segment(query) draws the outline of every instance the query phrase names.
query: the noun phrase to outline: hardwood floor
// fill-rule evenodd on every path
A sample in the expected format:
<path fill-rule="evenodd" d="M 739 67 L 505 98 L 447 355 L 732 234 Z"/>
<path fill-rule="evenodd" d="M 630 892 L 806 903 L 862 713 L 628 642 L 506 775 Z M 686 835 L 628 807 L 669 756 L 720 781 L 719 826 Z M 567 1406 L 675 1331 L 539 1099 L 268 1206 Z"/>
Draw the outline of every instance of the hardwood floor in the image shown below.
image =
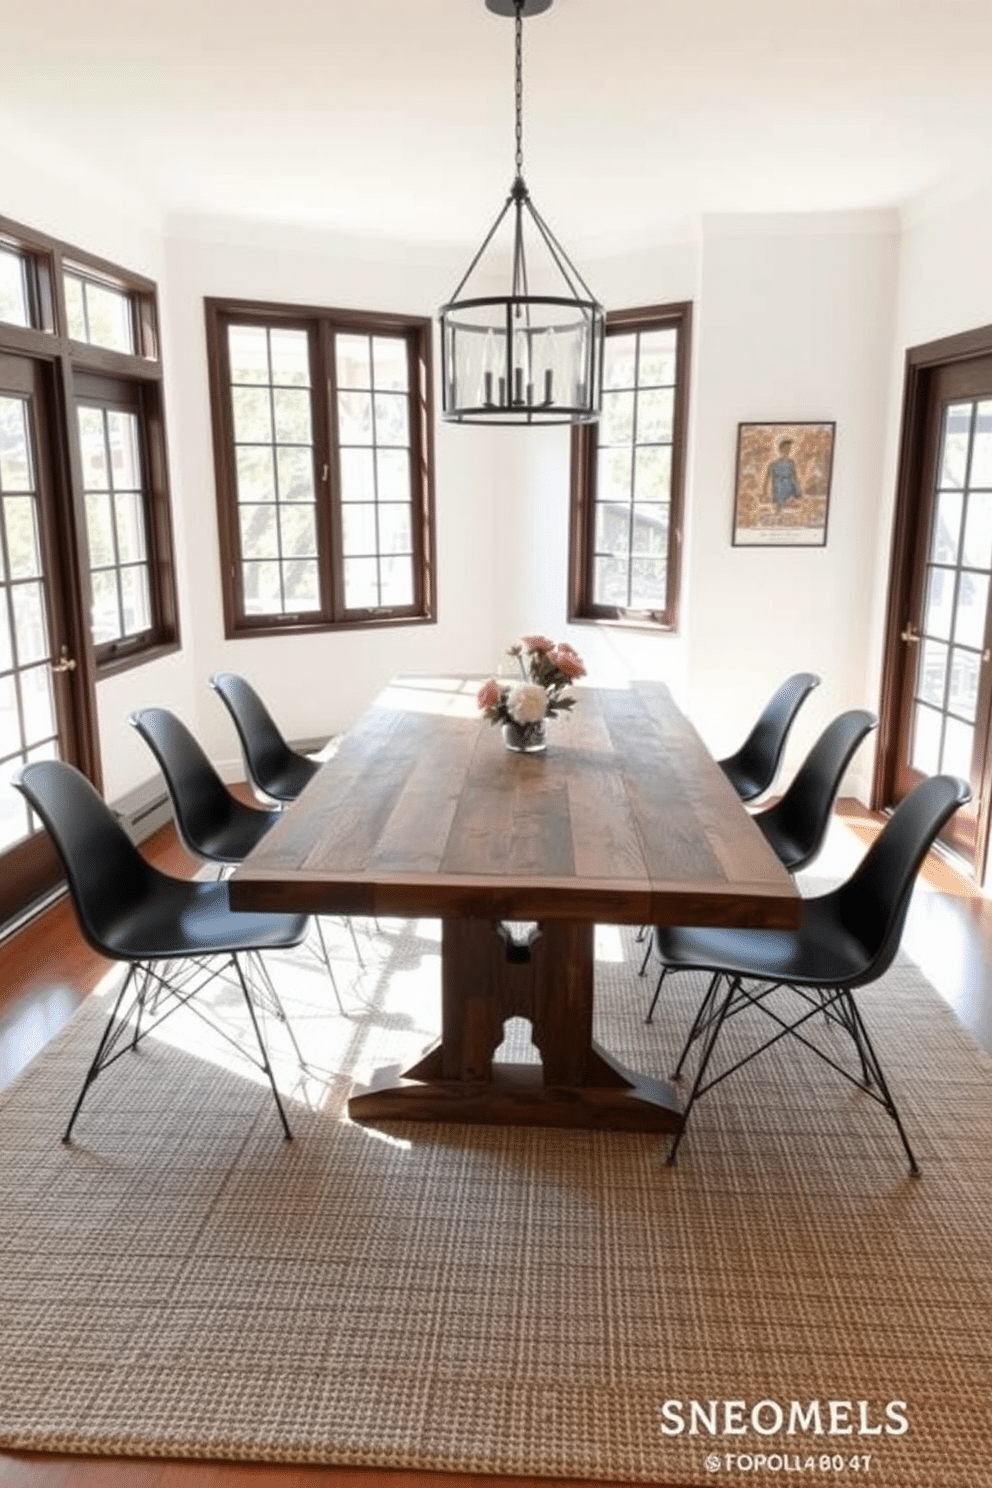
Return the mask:
<path fill-rule="evenodd" d="M 380 1470 L 90 1458 L 22 1453 L 0 1453 L 0 1488 L 516 1488 L 537 1488 L 547 1480 Z M 0 1089 L 13 1078 L 61 1027 L 108 970 L 108 964 L 88 950 L 79 937 L 68 902 L 62 901 L 0 944 Z M 992 1054 L 992 902 L 937 855 L 930 855 L 915 892 L 902 944 L 978 1041 Z M 826 851 L 815 871 L 845 874 L 878 829 L 878 820 L 855 802 L 843 801 Z M 168 827 L 147 842 L 144 851 L 163 869 L 183 877 L 196 866 L 177 844 Z M 558 1481 L 562 1488 L 580 1488 L 580 1483 Z"/>

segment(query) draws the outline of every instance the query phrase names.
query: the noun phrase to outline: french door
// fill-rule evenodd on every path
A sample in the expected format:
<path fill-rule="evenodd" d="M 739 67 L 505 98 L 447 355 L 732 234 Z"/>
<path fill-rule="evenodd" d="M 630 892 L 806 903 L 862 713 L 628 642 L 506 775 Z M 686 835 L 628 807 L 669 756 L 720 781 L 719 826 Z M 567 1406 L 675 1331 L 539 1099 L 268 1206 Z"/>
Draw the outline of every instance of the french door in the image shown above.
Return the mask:
<path fill-rule="evenodd" d="M 954 815 L 943 837 L 982 877 L 987 849 L 992 773 L 989 724 L 992 719 L 992 386 L 992 355 L 981 355 L 930 367 L 918 404 L 917 458 L 911 495 L 916 508 L 912 543 L 907 542 L 906 601 L 900 616 L 889 615 L 899 628 L 889 653 L 896 663 L 896 739 L 891 780 L 891 800 L 898 801 L 923 777 L 938 773 L 956 774 L 971 783 L 972 801 Z"/>
<path fill-rule="evenodd" d="M 0 353 L 0 924 L 56 884 L 61 871 L 48 840 L 10 780 L 23 762 L 56 757 L 77 760 L 79 675 L 63 596 L 67 593 L 60 541 L 55 490 L 51 401 L 47 363 L 31 357 Z"/>

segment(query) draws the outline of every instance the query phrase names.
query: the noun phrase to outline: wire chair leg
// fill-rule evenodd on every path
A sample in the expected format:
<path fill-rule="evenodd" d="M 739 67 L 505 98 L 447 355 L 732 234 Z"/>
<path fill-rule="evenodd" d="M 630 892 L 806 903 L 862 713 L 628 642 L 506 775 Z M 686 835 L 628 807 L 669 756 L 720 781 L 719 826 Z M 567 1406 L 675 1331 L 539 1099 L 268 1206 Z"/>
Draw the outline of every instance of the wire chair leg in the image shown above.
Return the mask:
<path fill-rule="evenodd" d="M 103 1058 L 110 1043 L 124 998 L 136 974 L 136 965 L 131 964 L 117 997 L 112 1011 L 105 1026 L 95 1055 L 87 1071 L 82 1088 L 74 1106 L 62 1139 L 64 1144 L 69 1144 L 74 1124 L 87 1092 L 96 1079 L 103 1066 Z"/>
<path fill-rule="evenodd" d="M 644 954 L 639 968 L 638 975 L 642 977 L 645 975 L 653 946 L 653 937 L 647 927 L 642 927 L 646 933 L 643 934 L 639 932 L 637 939 L 640 942 L 646 942 Z M 646 1021 L 650 1021 L 649 1017 Z"/>
<path fill-rule="evenodd" d="M 893 1098 L 883 1074 L 881 1066 L 856 1003 L 849 991 L 844 999 L 848 1006 L 848 1011 L 854 1025 L 858 1031 L 856 1041 L 859 1047 L 859 1053 L 863 1049 L 863 1058 L 867 1058 L 871 1071 L 871 1076 L 876 1086 L 884 1107 L 894 1121 L 907 1157 L 911 1176 L 919 1177 L 921 1172 L 903 1125 Z"/>
<path fill-rule="evenodd" d="M 675 1136 L 666 1159 L 667 1165 L 674 1165 L 679 1147 L 683 1138 L 691 1111 L 702 1089 L 704 1077 L 718 1037 L 736 991 L 740 984 L 740 978 L 727 977 L 727 991 L 718 1013 L 712 1020 L 706 1038 L 706 1042 L 695 1077 L 683 1114 L 682 1124 Z M 704 1001 L 709 1002 L 713 994 L 714 984 L 722 978 L 716 976 Z"/>
<path fill-rule="evenodd" d="M 645 1018 L 645 1023 L 649 1024 L 653 1021 L 653 1016 L 662 988 L 665 979 L 670 969 L 668 966 L 663 964 L 660 971 L 653 996 Z M 647 955 L 645 958 L 645 967 L 647 960 Z M 648 953 L 650 955 L 650 946 Z"/>
<path fill-rule="evenodd" d="M 344 1015 L 345 1011 L 335 975 L 329 950 L 326 941 L 319 916 L 314 916 L 313 921 L 320 948 L 320 958 L 324 963 L 333 989 L 339 1012 Z"/>
<path fill-rule="evenodd" d="M 684 1044 L 677 1065 L 670 1078 L 677 1081 L 681 1076 L 682 1068 L 692 1045 L 699 1036 L 711 1016 L 713 1004 L 722 973 L 714 973 L 698 1009 Z"/>
<path fill-rule="evenodd" d="M 262 1068 L 268 1077 L 286 1139 L 291 1141 L 293 1136 L 283 1107 L 269 1058 L 268 1051 L 257 1018 L 249 986 L 237 955 L 233 955 L 232 959 L 248 1009 L 260 1053 Z"/>
<path fill-rule="evenodd" d="M 364 959 L 357 936 L 352 918 L 346 916 L 344 922 L 348 929 L 359 965 L 363 972 L 366 968 Z"/>
<path fill-rule="evenodd" d="M 294 1049 L 300 1068 L 305 1069 L 309 1068 L 298 1043 L 292 1023 L 287 1015 L 263 956 L 261 952 L 253 951 L 246 954 L 246 964 L 254 967 L 262 987 L 267 995 L 271 1009 L 278 1021 L 284 1025 Z M 263 999 L 259 998 L 260 1006 L 264 1006 Z"/>

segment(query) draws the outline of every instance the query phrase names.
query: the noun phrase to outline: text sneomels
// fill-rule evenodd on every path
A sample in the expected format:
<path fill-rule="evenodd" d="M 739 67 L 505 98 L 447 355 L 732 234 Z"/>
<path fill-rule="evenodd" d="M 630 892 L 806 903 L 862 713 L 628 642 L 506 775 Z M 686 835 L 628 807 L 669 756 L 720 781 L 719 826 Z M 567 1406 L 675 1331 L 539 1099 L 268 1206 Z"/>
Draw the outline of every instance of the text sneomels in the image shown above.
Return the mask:
<path fill-rule="evenodd" d="M 892 1400 L 878 1407 L 868 1400 L 837 1399 L 781 1402 L 766 1397 L 753 1403 L 743 1399 L 711 1400 L 707 1401 L 668 1399 L 661 1405 L 661 1433 L 671 1436 L 739 1436 L 751 1432 L 764 1436 L 783 1434 L 790 1436 L 851 1436 L 870 1437 L 903 1435 L 909 1430 L 906 1401 Z"/>

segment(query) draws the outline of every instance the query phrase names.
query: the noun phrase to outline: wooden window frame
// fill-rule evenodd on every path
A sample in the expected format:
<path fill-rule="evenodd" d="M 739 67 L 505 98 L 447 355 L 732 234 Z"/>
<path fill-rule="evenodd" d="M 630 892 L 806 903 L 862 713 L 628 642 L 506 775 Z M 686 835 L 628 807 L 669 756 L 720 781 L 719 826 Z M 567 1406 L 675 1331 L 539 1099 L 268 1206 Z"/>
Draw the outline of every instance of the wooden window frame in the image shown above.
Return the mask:
<path fill-rule="evenodd" d="M 676 377 L 674 401 L 666 601 L 663 611 L 630 610 L 593 602 L 593 576 L 596 476 L 598 425 L 588 424 L 572 429 L 571 451 L 568 621 L 575 623 L 594 623 L 623 628 L 671 632 L 678 630 L 682 547 L 692 312 L 691 301 L 607 312 L 606 335 L 674 329 L 677 336 Z"/>
<path fill-rule="evenodd" d="M 146 518 L 153 625 L 140 636 L 96 648 L 89 623 L 88 666 L 97 679 L 123 671 L 180 648 L 173 535 L 156 286 L 153 280 L 0 216 L 0 242 L 26 258 L 29 304 L 33 324 L 27 328 L 0 322 L 0 347 L 44 359 L 53 365 L 59 398 L 67 520 L 72 527 L 82 605 L 88 618 L 90 612 L 88 542 L 76 413 L 79 382 L 102 375 L 128 384 L 141 411 L 141 434 L 146 470 Z M 111 350 L 69 337 L 64 285 L 66 271 L 125 294 L 131 306 L 135 353 Z"/>
<path fill-rule="evenodd" d="M 225 631 L 227 639 L 364 628 L 418 625 L 436 623 L 432 354 L 432 325 L 429 318 L 383 313 L 209 297 L 204 300 Z M 315 464 L 327 476 L 315 479 L 320 609 L 296 614 L 255 615 L 246 613 L 241 566 L 235 455 L 227 329 L 237 324 L 307 331 L 310 343 L 312 415 Z M 414 595 L 411 606 L 345 609 L 336 418 L 336 385 L 333 337 L 337 334 L 404 336 L 410 356 L 410 446 Z"/>

